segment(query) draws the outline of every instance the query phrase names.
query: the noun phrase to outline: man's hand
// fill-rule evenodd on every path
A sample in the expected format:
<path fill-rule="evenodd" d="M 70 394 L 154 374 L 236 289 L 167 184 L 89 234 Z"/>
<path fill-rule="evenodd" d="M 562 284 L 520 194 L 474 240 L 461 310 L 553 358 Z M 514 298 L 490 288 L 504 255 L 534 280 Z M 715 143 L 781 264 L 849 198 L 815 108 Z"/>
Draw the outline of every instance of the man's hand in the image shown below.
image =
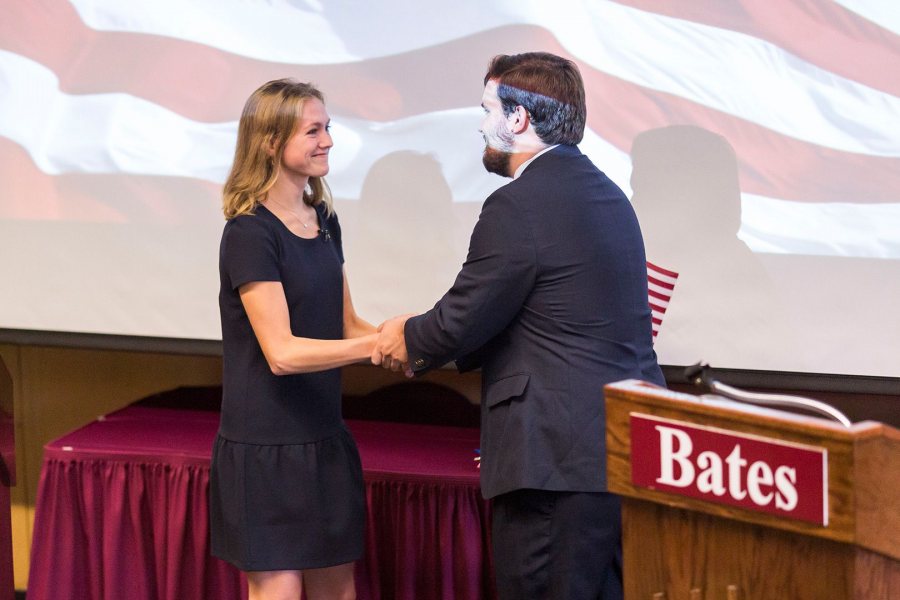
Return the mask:
<path fill-rule="evenodd" d="M 404 328 L 406 321 L 414 314 L 407 314 L 390 319 L 381 324 L 378 328 L 379 335 L 371 359 L 373 364 L 382 366 L 393 371 L 403 370 L 408 377 L 413 376 L 408 364 L 408 354 L 405 341 Z"/>

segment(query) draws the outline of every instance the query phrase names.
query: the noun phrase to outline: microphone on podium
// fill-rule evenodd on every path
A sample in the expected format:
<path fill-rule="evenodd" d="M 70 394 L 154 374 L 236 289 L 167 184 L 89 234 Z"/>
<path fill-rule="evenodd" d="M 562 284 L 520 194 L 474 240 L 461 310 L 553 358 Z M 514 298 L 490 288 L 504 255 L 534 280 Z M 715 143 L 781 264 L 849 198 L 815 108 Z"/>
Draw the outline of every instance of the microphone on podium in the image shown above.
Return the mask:
<path fill-rule="evenodd" d="M 819 414 L 836 421 L 847 427 L 851 427 L 852 423 L 844 414 L 835 408 L 821 401 L 802 397 L 778 394 L 768 394 L 744 391 L 724 384 L 713 378 L 710 372 L 712 368 L 707 364 L 699 362 L 686 368 L 684 373 L 687 380 L 697 386 L 729 399 L 749 404 L 774 407 L 798 409 Z"/>

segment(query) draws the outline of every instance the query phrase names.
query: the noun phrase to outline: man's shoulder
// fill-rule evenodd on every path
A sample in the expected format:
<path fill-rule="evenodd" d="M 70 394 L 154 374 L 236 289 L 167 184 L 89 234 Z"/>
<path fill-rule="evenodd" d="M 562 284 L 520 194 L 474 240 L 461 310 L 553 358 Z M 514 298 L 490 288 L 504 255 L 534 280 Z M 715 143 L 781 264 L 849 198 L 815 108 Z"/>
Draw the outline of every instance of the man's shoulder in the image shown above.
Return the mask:
<path fill-rule="evenodd" d="M 519 180 L 510 180 L 499 187 L 489 194 L 483 204 L 483 208 L 494 205 L 511 203 L 515 202 L 521 191 L 516 184 Z"/>
<path fill-rule="evenodd" d="M 537 188 L 547 187 L 558 188 L 570 185 L 582 185 L 584 177 L 602 177 L 602 172 L 575 146 L 560 145 L 535 159 L 521 174 L 518 178 L 503 186 L 513 193 L 529 194 Z"/>
<path fill-rule="evenodd" d="M 570 163 L 570 161 L 579 159 L 585 156 L 580 150 L 577 145 L 559 144 L 535 159 L 532 166 L 562 163 Z"/>
<path fill-rule="evenodd" d="M 566 146 L 562 145 L 547 154 L 547 160 L 540 164 L 536 160 L 534 166 L 538 167 L 532 173 L 532 184 L 537 181 L 548 182 L 558 188 L 568 192 L 567 188 L 586 190 L 589 186 L 595 190 L 602 190 L 602 194 L 606 196 L 619 196 L 627 202 L 627 198 L 621 188 L 610 178 L 585 154 L 580 151 L 577 146 Z"/>
<path fill-rule="evenodd" d="M 566 174 L 570 171 L 589 166 L 593 167 L 593 163 L 574 145 L 558 145 L 547 152 L 537 157 L 522 173 L 516 182 L 529 179 L 554 179 Z"/>

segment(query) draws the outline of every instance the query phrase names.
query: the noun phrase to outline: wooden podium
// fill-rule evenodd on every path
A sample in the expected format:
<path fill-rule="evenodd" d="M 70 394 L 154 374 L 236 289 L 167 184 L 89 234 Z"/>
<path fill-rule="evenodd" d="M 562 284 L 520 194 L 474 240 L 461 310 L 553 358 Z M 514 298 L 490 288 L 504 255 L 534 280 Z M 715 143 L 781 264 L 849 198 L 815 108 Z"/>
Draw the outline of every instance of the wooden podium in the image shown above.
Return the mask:
<path fill-rule="evenodd" d="M 625 600 L 747 600 L 900 599 L 900 430 L 870 420 L 847 427 L 828 420 L 734 403 L 720 398 L 676 393 L 637 381 L 625 381 L 605 386 L 609 490 L 623 496 L 623 547 Z"/>

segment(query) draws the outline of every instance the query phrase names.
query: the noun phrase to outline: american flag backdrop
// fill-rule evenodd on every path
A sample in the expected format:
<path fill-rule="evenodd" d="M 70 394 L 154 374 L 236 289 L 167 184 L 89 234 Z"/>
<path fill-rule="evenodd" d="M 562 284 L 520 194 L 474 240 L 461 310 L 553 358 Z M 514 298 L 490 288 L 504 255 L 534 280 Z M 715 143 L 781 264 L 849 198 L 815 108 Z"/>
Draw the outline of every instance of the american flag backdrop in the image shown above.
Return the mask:
<path fill-rule="evenodd" d="M 335 139 L 329 178 L 347 239 L 347 264 L 358 310 L 372 320 L 427 307 L 452 283 L 482 199 L 504 182 L 481 168 L 480 99 L 483 73 L 492 55 L 544 49 L 571 58 L 579 64 L 588 93 L 588 128 L 581 149 L 631 196 L 632 142 L 641 133 L 674 125 L 690 125 L 721 135 L 733 149 L 740 190 L 740 240 L 757 256 L 780 256 L 866 261 L 865 280 L 875 295 L 899 290 L 883 276 L 896 270 L 900 248 L 900 5 L 890 0 L 502 0 L 341 2 L 306 0 L 5 0 L 0 8 L 0 175 L 5 184 L 0 200 L 0 253 L 28 257 L 30 263 L 4 266 L 0 277 L 24 283 L 0 291 L 0 327 L 216 339 L 216 248 L 222 224 L 218 194 L 232 159 L 238 114 L 248 94 L 266 80 L 288 76 L 315 82 L 325 93 Z M 720 342 L 671 331 L 654 329 L 662 359 L 687 363 Z M 689 278 L 682 263 L 647 252 L 650 261 Z M 826 358 L 785 369 L 834 369 Z M 803 297 L 789 292 L 789 302 L 804 304 Z M 46 299 L 68 297 L 64 306 Z M 790 272 L 808 272 L 792 262 Z M 676 290 L 670 310 L 681 300 Z"/>

